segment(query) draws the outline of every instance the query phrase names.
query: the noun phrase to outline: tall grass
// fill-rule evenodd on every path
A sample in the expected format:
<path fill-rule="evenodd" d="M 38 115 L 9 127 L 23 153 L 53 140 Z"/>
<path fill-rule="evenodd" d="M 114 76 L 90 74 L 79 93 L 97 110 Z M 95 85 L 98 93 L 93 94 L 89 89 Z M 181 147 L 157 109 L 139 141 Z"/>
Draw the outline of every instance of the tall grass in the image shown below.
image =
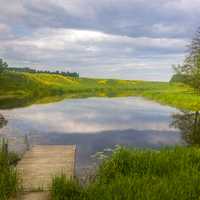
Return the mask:
<path fill-rule="evenodd" d="M 19 181 L 16 170 L 15 171 L 14 165 L 15 167 L 17 160 L 18 162 L 18 156 L 15 155 L 17 154 L 12 153 L 8 153 L 0 152 L 0 200 L 6 200 L 10 197 L 16 194 L 19 188 Z"/>
<path fill-rule="evenodd" d="M 79 186 L 81 185 L 79 183 L 72 181 L 68 181 L 63 177 L 57 177 L 53 183 L 52 190 L 52 194 L 53 200 L 111 200 L 181 200 L 198 200 L 200 196 L 200 150 L 196 148 L 177 147 L 172 149 L 164 149 L 160 151 L 146 150 L 135 150 L 121 149 L 116 152 L 107 160 L 101 165 L 97 173 L 95 180 L 88 185 Z M 74 193 L 79 195 L 73 195 Z"/>
<path fill-rule="evenodd" d="M 78 181 L 74 180 L 66 180 L 68 179 L 64 176 L 66 175 L 61 175 L 63 176 L 53 178 L 53 182 L 52 184 L 53 186 L 51 191 L 52 197 L 53 200 L 63 200 L 68 199 L 73 200 L 80 199 L 84 199 L 85 195 L 83 188 L 80 185 Z"/>

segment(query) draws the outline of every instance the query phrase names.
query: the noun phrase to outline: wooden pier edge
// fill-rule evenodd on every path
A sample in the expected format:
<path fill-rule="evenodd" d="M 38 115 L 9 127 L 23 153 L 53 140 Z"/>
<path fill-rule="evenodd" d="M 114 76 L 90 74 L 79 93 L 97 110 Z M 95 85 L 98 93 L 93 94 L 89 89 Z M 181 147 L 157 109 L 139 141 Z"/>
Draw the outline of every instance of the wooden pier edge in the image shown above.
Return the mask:
<path fill-rule="evenodd" d="M 76 169 L 76 145 L 34 145 L 30 150 L 26 152 L 17 166 L 17 170 L 22 180 L 22 187 L 25 192 L 38 191 L 40 190 L 45 191 L 49 191 L 52 180 L 53 177 L 65 174 L 67 178 L 74 178 Z"/>
<path fill-rule="evenodd" d="M 76 178 L 76 165 L 77 153 L 77 149 L 76 145 L 72 145 L 74 146 L 74 156 L 73 169 L 73 176 L 72 177 L 73 179 Z"/>

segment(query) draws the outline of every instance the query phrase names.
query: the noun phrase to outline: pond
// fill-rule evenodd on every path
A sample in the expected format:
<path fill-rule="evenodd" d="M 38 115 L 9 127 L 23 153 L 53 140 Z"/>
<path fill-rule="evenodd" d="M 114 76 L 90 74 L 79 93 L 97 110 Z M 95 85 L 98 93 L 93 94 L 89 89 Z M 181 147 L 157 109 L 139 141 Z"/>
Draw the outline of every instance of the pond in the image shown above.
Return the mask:
<path fill-rule="evenodd" d="M 23 143 L 24 136 L 27 135 L 31 144 L 55 144 L 60 145 L 73 144 L 77 145 L 77 159 L 76 164 L 78 172 L 96 163 L 96 159 L 92 156 L 98 152 L 108 151 L 118 145 L 140 148 L 158 148 L 166 146 L 181 145 L 188 143 L 194 143 L 200 140 L 198 134 L 188 135 L 190 129 L 193 128 L 193 122 L 196 115 L 192 113 L 184 113 L 176 109 L 137 97 L 122 97 L 120 98 L 96 98 L 74 99 L 67 99 L 59 102 L 46 104 L 34 105 L 23 108 L 18 108 L 7 110 L 0 110 L 2 117 L 7 121 L 1 126 L 0 133 L 2 136 L 6 136 L 10 138 L 12 144 L 10 148 L 19 150 Z"/>

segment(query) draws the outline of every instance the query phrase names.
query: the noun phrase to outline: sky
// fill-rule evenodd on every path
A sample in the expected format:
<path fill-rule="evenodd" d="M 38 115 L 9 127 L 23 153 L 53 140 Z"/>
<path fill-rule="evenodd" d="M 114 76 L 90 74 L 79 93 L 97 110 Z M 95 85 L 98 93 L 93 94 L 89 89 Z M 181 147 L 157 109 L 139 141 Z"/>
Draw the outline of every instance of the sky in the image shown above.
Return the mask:
<path fill-rule="evenodd" d="M 153 80 L 160 81 L 168 81 L 173 73 L 172 64 L 181 64 L 187 52 L 187 46 L 200 23 L 199 24 L 200 14 L 200 0 L 0 0 L 0 57 L 6 60 L 10 66 L 17 67 L 29 67 L 42 70 L 57 70 L 79 72 L 81 76 L 88 77 Z"/>

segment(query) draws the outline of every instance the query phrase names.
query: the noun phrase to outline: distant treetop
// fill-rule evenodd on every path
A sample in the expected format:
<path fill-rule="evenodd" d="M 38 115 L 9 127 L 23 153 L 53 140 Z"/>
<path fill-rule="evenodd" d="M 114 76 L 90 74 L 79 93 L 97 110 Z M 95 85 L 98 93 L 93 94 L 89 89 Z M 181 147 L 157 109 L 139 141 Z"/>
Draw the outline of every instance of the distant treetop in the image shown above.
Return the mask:
<path fill-rule="evenodd" d="M 22 72 L 37 73 L 41 73 L 56 74 L 66 76 L 74 77 L 75 78 L 79 78 L 79 73 L 77 72 L 67 72 L 69 71 L 65 72 L 56 70 L 56 71 L 41 70 L 37 70 L 26 67 L 25 68 L 21 68 L 9 67 L 8 70 L 11 71 L 18 72 Z"/>
<path fill-rule="evenodd" d="M 40 70 L 30 69 L 32 68 L 26 67 L 22 68 L 12 67 L 8 67 L 8 65 L 5 61 L 4 62 L 2 58 L 0 58 L 0 73 L 4 72 L 5 71 L 23 72 L 36 73 L 41 73 L 56 74 L 60 75 L 73 77 L 75 78 L 79 78 L 79 73 L 77 72 L 72 72 L 66 71 L 68 72 L 61 71 L 55 70 L 57 71 Z"/>
<path fill-rule="evenodd" d="M 0 58 L 0 73 L 4 72 L 8 67 L 8 64 L 7 63 L 3 61 L 4 60 Z"/>

